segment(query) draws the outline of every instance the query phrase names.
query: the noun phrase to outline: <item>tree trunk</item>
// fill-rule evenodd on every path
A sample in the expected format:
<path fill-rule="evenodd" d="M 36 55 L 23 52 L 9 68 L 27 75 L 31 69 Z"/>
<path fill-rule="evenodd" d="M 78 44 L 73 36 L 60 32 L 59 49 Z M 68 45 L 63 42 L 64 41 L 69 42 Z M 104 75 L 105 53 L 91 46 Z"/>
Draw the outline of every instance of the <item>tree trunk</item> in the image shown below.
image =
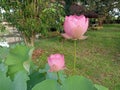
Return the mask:
<path fill-rule="evenodd" d="M 106 16 L 102 16 L 98 18 L 98 24 L 99 26 L 103 26 L 103 22 L 106 18 Z"/>
<path fill-rule="evenodd" d="M 23 34 L 24 43 L 29 47 L 34 47 L 35 37 L 35 32 L 34 34 L 33 32 L 31 37 L 27 37 L 27 36 Z"/>

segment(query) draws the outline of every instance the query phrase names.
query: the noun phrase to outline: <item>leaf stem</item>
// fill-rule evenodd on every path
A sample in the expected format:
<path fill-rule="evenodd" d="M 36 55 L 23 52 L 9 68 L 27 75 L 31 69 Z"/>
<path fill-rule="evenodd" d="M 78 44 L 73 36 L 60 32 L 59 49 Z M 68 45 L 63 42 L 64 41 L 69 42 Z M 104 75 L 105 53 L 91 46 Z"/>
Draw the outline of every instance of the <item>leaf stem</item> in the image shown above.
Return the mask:
<path fill-rule="evenodd" d="M 74 73 L 76 69 L 76 40 L 74 40 Z"/>
<path fill-rule="evenodd" d="M 58 78 L 57 82 L 61 85 L 62 85 L 59 75 L 59 72 L 57 72 L 57 76 Z"/>

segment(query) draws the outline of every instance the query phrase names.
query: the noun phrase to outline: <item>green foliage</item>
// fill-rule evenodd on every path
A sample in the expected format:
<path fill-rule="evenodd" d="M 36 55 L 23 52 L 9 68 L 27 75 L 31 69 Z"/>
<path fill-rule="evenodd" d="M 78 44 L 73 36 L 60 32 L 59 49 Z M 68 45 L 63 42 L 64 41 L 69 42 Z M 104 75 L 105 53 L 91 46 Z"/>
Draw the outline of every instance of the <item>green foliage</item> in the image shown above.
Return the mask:
<path fill-rule="evenodd" d="M 58 77 L 56 72 L 50 72 L 49 70 L 50 68 L 48 64 L 46 64 L 44 69 L 40 69 L 39 72 L 41 73 L 45 73 L 45 75 L 46 79 L 58 80 Z M 59 71 L 59 73 L 58 71 L 59 77 L 61 81 L 61 83 L 63 83 L 67 76 L 65 75 L 64 71 Z"/>
<path fill-rule="evenodd" d="M 44 81 L 36 85 L 34 85 L 36 86 L 31 89 L 33 90 L 51 90 L 49 89 L 54 90 L 59 90 L 58 84 L 57 81 L 48 79 Z"/>
<path fill-rule="evenodd" d="M 2 32 L 5 32 L 6 28 L 2 24 L 0 24 L 0 33 Z M 1 35 L 1 34 L 0 34 Z"/>
<path fill-rule="evenodd" d="M 27 85 L 26 81 L 28 80 L 28 77 L 25 72 L 18 72 L 15 76 L 15 77 L 14 81 L 10 81 L 12 80 L 8 77 L 7 77 L 5 73 L 0 72 L 0 84 L 1 90 L 27 90 Z"/>
<path fill-rule="evenodd" d="M 27 90 L 27 83 L 26 83 L 29 78 L 28 77 L 26 73 L 27 72 L 19 71 L 16 75 L 15 73 L 15 77 L 13 81 L 11 80 L 9 76 L 7 76 L 7 72 L 8 70 L 7 65 L 6 67 L 3 63 L 1 64 L 0 65 L 0 86 L 1 90 Z"/>
<path fill-rule="evenodd" d="M 63 85 L 62 90 L 81 90 L 79 89 L 84 90 L 98 90 L 94 87 L 94 83 L 93 85 L 92 82 L 88 79 L 82 76 L 73 76 L 71 77 L 70 77 L 65 81 Z"/>
<path fill-rule="evenodd" d="M 84 90 L 108 90 L 108 89 L 102 86 L 96 85 L 97 88 L 95 88 L 94 84 L 88 79 L 82 76 L 74 76 L 67 78 L 62 85 L 61 87 L 56 80 L 54 80 L 48 79 L 36 85 L 31 89 L 34 90 L 49 90 L 51 87 L 51 90 L 81 90 L 79 89 Z"/>
<path fill-rule="evenodd" d="M 0 64 L 4 59 L 5 61 L 5 59 L 7 56 L 9 52 L 9 48 L 4 47 L 0 47 Z"/>
<path fill-rule="evenodd" d="M 59 4 L 61 3 L 55 2 L 54 3 L 50 3 L 49 6 L 50 7 L 45 8 L 41 13 L 40 15 L 42 24 L 43 26 L 41 27 L 45 30 L 49 31 L 51 29 L 49 28 L 54 28 L 58 31 L 59 31 L 63 29 L 62 23 L 63 25 L 64 19 L 65 14 L 63 5 Z"/>
<path fill-rule="evenodd" d="M 0 36 L 0 41 L 5 41 L 5 38 L 1 36 L 3 35 L 8 33 L 8 32 L 5 27 L 5 26 L 0 23 L 0 34 L 1 38 Z"/>
<path fill-rule="evenodd" d="M 62 24 L 64 19 L 64 10 L 62 5 L 57 2 L 53 3 L 51 1 L 47 0 L 46 1 L 44 0 L 25 0 L 21 1 L 17 0 L 19 1 L 6 1 L 6 5 L 4 1 L 1 2 L 1 5 L 6 11 L 5 15 L 4 13 L 4 18 L 9 22 L 14 25 L 21 34 L 24 40 L 26 45 L 30 46 L 34 46 L 35 36 L 35 35 L 40 33 L 46 35 L 47 35 L 47 33 L 50 29 L 52 27 L 58 29 L 56 30 L 60 30 L 62 28 Z M 5 7 L 7 6 L 8 8 Z"/>
<path fill-rule="evenodd" d="M 26 63 L 25 62 L 29 60 L 31 56 L 32 50 L 29 50 L 31 49 L 23 45 L 17 45 L 15 46 L 11 48 L 10 47 L 9 55 L 5 57 L 8 58 L 5 61 L 5 64 L 3 64 L 4 62 L 1 62 L 0 67 L 0 86 L 2 90 L 27 90 L 27 84 L 28 86 L 27 82 L 29 79 L 27 72 L 25 71 L 26 69 L 25 67 L 27 66 L 22 64 Z M 9 78 L 12 77 L 12 80 Z M 5 53 L 4 51 L 3 54 Z M 37 79 L 39 80 L 38 77 Z M 31 80 L 33 80 L 32 78 Z"/>
<path fill-rule="evenodd" d="M 5 62 L 6 65 L 8 65 L 9 70 L 8 68 L 8 73 L 10 76 L 14 76 L 15 73 L 21 70 L 25 70 L 27 68 L 24 67 L 24 63 L 29 60 L 29 55 L 28 54 L 30 50 L 31 49 L 23 45 L 18 45 L 16 46 L 15 47 L 10 49 L 9 54 L 7 57 L 6 61 Z"/>
<path fill-rule="evenodd" d="M 105 86 L 95 84 L 95 86 L 97 89 L 98 90 L 108 90 L 108 88 L 104 87 Z"/>
<path fill-rule="evenodd" d="M 35 85 L 44 80 L 45 80 L 45 75 L 47 74 L 44 73 L 34 72 L 30 74 L 29 77 L 30 78 L 27 83 L 28 86 L 27 87 L 28 90 L 31 90 Z"/>
<path fill-rule="evenodd" d="M 13 85 L 13 89 L 11 90 L 27 90 L 27 82 L 29 79 L 28 75 L 25 73 L 27 72 L 21 71 L 17 73 L 16 74 L 14 78 Z"/>
<path fill-rule="evenodd" d="M 0 63 L 0 72 L 6 74 L 8 70 L 8 67 L 6 66 L 4 65 L 6 64 Z"/>
<path fill-rule="evenodd" d="M 3 90 L 13 90 L 12 87 L 12 82 L 9 77 L 8 78 L 4 72 L 3 74 L 0 70 L 0 89 Z"/>

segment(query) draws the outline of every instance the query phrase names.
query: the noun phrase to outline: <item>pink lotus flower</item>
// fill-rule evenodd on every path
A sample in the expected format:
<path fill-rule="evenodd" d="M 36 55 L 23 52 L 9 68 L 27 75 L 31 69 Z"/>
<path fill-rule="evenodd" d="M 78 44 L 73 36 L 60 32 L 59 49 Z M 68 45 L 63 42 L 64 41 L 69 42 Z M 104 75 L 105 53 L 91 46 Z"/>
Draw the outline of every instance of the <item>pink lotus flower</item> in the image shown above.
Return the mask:
<path fill-rule="evenodd" d="M 64 25 L 64 29 L 65 33 L 61 35 L 65 38 L 68 39 L 75 39 L 73 40 L 81 39 L 85 39 L 88 37 L 84 36 L 83 36 L 85 32 L 86 32 L 88 28 L 88 24 L 89 22 L 88 18 L 87 18 L 83 15 L 79 16 L 75 15 L 69 15 L 71 16 L 66 16 L 65 18 Z"/>
<path fill-rule="evenodd" d="M 54 72 L 58 72 L 59 70 L 63 70 L 65 68 L 64 55 L 58 54 L 53 54 L 49 56 L 48 59 L 48 63 L 50 67 L 50 70 L 48 71 Z"/>

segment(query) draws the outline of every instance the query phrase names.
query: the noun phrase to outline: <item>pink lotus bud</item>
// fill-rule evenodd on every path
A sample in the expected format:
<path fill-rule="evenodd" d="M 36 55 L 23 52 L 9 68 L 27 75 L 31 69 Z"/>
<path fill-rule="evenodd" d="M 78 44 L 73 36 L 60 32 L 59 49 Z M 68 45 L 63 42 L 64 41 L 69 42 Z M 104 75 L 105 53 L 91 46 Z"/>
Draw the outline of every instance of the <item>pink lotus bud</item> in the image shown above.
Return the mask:
<path fill-rule="evenodd" d="M 66 16 L 65 18 L 64 25 L 64 29 L 65 33 L 61 35 L 65 38 L 68 39 L 75 39 L 73 40 L 80 39 L 84 39 L 87 37 L 83 36 L 85 32 L 86 32 L 88 28 L 88 24 L 89 22 L 88 18 L 87 18 L 83 15 L 78 16 L 76 15 L 69 15 L 71 16 Z"/>
<path fill-rule="evenodd" d="M 48 59 L 48 63 L 50 67 L 50 71 L 53 72 L 58 72 L 59 70 L 63 70 L 65 68 L 64 55 L 58 54 L 53 54 L 49 56 Z"/>

